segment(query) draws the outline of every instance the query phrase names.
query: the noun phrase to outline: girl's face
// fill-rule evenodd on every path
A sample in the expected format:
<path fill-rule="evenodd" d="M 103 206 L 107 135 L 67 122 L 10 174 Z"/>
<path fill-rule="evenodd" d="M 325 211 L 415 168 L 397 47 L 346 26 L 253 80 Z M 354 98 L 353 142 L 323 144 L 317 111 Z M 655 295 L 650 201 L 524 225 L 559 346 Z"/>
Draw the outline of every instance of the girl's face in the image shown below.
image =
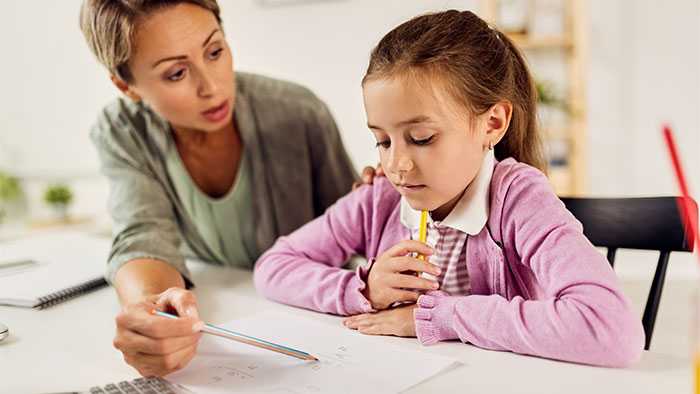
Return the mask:
<path fill-rule="evenodd" d="M 363 87 L 364 102 L 370 130 L 375 136 L 382 166 L 388 178 L 414 210 L 430 210 L 434 219 L 441 220 L 450 212 L 466 188 L 475 177 L 484 158 L 489 139 L 494 137 L 488 131 L 487 113 L 479 116 L 472 122 L 466 110 L 447 94 L 437 87 L 433 89 L 406 78 L 366 80 Z"/>
<path fill-rule="evenodd" d="M 135 51 L 128 65 L 134 80 L 126 87 L 123 82 L 113 79 L 119 88 L 132 98 L 142 99 L 176 128 L 182 130 L 218 131 L 231 123 L 235 93 L 232 55 L 220 26 L 212 12 L 192 4 L 183 3 L 153 13 L 139 24 L 135 38 Z"/>

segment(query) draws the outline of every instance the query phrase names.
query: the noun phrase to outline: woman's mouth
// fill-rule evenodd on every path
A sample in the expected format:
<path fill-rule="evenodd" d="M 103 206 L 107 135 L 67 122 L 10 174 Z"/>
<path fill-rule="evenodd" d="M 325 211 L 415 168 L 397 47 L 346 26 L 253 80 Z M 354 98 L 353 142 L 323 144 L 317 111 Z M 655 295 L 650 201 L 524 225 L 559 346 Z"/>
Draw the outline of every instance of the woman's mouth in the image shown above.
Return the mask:
<path fill-rule="evenodd" d="M 229 100 L 225 100 L 222 104 L 202 112 L 204 118 L 213 123 L 217 123 L 225 119 L 228 114 L 229 110 Z"/>

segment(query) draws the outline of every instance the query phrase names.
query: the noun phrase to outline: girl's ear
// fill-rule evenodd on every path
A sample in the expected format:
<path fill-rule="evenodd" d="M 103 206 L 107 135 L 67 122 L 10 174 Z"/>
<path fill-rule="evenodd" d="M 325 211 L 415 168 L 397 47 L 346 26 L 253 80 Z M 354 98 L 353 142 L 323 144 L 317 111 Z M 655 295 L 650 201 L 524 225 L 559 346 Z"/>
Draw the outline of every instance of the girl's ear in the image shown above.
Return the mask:
<path fill-rule="evenodd" d="M 131 89 L 131 87 L 123 80 L 115 75 L 111 75 L 110 78 L 113 84 L 124 94 L 128 97 L 135 102 L 141 101 L 141 97 Z"/>
<path fill-rule="evenodd" d="M 512 104 L 508 101 L 500 101 L 492 106 L 486 113 L 486 139 L 484 145 L 490 149 L 498 143 L 502 139 L 508 128 L 512 117 Z"/>

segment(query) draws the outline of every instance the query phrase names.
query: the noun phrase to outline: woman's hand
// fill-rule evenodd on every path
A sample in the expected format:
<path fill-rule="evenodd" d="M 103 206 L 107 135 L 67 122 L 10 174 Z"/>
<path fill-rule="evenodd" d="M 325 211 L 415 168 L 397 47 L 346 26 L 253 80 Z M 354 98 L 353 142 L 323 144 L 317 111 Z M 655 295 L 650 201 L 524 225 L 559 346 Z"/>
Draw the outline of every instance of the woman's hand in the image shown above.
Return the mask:
<path fill-rule="evenodd" d="M 113 344 L 117 349 L 121 351 L 126 362 L 133 367 L 143 376 L 163 376 L 183 368 L 194 357 L 203 324 L 199 319 L 196 300 L 193 293 L 181 288 L 173 287 L 158 295 L 148 297 L 141 301 L 124 305 L 121 312 L 116 318 L 116 333 Z M 176 319 L 171 319 L 159 316 L 153 314 L 156 309 L 163 311 L 175 311 L 180 318 Z"/>
<path fill-rule="evenodd" d="M 379 163 L 376 168 L 369 166 L 364 168 L 361 174 L 361 178 L 359 182 L 354 182 L 352 188 L 353 191 L 360 186 L 367 184 L 372 184 L 375 176 L 385 176 L 384 171 Z"/>
<path fill-rule="evenodd" d="M 416 307 L 416 304 L 412 304 L 374 313 L 370 313 L 352 316 L 344 320 L 344 325 L 349 328 L 355 329 L 364 334 L 375 335 L 391 335 L 403 337 L 416 337 L 414 317 L 413 312 Z"/>
<path fill-rule="evenodd" d="M 370 270 L 367 281 L 367 285 L 363 293 L 370 302 L 373 308 L 379 310 L 385 309 L 396 302 L 415 302 L 421 294 L 418 290 L 438 290 L 439 284 L 435 281 L 419 277 L 423 272 L 436 276 L 440 274 L 440 269 L 429 262 L 408 256 L 411 253 L 419 253 L 428 256 L 434 252 L 429 246 L 421 242 L 413 240 L 405 240 L 390 248 L 375 261 Z"/>

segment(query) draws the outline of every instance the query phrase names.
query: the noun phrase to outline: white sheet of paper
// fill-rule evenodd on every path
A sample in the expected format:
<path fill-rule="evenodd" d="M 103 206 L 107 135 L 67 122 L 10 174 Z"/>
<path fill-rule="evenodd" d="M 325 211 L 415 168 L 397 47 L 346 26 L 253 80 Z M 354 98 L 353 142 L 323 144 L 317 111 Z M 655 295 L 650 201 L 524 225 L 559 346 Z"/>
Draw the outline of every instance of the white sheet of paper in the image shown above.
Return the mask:
<path fill-rule="evenodd" d="M 400 349 L 379 337 L 362 335 L 341 325 L 335 326 L 287 314 L 273 313 L 264 313 L 248 318 L 233 321 L 220 326 L 239 332 L 307 352 L 319 358 L 318 362 L 300 360 L 284 355 L 204 334 L 202 338 L 196 356 L 186 368 L 169 376 L 167 379 L 199 394 L 210 394 L 235 392 L 258 393 L 287 393 L 291 394 L 360 392 L 373 393 L 395 393 L 403 391 L 438 374 L 461 364 L 458 360 L 422 352 Z"/>

